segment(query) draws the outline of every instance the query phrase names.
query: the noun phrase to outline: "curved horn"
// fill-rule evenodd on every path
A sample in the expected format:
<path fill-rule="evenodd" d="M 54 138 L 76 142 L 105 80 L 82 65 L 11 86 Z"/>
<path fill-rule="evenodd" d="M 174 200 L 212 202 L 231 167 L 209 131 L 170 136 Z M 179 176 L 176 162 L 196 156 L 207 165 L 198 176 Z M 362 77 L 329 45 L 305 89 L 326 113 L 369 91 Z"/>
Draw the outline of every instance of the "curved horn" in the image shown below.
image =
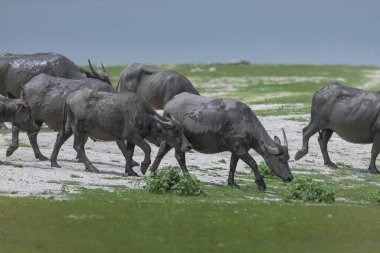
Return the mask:
<path fill-rule="evenodd" d="M 288 148 L 288 143 L 285 131 L 284 132 L 284 128 L 282 128 L 283 135 L 284 141 L 285 146 Z"/>
<path fill-rule="evenodd" d="M 92 74 L 96 75 L 97 74 L 92 65 L 90 59 L 88 59 L 89 66 L 92 73 Z"/>
<path fill-rule="evenodd" d="M 27 99 L 26 98 L 25 91 L 23 86 L 21 86 L 20 95 L 20 99 L 22 103 L 26 106 L 28 105 Z"/>
<path fill-rule="evenodd" d="M 275 155 L 281 154 L 280 153 L 280 149 L 279 151 L 278 147 L 273 147 L 268 145 L 264 143 L 263 142 L 265 150 L 270 154 Z"/>
<path fill-rule="evenodd" d="M 264 140 L 265 140 L 264 135 L 263 131 L 262 133 L 261 131 L 261 136 L 260 141 L 262 145 L 262 146 L 266 152 L 270 153 L 268 154 L 276 155 L 280 154 L 280 151 L 278 147 L 276 146 L 271 146 L 267 144 Z"/>
<path fill-rule="evenodd" d="M 102 69 L 104 73 L 108 78 L 108 74 L 102 62 L 101 64 Z"/>
<path fill-rule="evenodd" d="M 161 119 L 156 115 L 152 115 L 154 116 L 150 116 L 162 126 L 168 128 L 173 128 L 174 126 L 172 122 L 170 121 L 165 121 Z"/>
<path fill-rule="evenodd" d="M 170 114 L 169 117 L 172 122 L 177 125 L 180 125 L 180 122 L 176 119 Z"/>

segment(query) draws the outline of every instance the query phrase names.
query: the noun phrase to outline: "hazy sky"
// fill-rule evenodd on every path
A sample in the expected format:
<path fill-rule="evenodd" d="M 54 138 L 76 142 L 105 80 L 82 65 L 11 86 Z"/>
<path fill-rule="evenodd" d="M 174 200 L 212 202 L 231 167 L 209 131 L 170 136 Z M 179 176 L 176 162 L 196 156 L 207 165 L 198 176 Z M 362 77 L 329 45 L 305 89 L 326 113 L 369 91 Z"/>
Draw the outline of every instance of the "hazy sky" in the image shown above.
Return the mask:
<path fill-rule="evenodd" d="M 64 54 L 79 64 L 85 64 L 88 58 L 107 64 L 129 63 L 136 62 L 149 63 L 226 62 L 236 59 L 247 59 L 254 63 L 263 63 L 350 64 L 365 64 L 380 65 L 380 0 L 227 0 L 92 0 L 0 0 L 0 52 L 29 53 L 54 51 Z"/>

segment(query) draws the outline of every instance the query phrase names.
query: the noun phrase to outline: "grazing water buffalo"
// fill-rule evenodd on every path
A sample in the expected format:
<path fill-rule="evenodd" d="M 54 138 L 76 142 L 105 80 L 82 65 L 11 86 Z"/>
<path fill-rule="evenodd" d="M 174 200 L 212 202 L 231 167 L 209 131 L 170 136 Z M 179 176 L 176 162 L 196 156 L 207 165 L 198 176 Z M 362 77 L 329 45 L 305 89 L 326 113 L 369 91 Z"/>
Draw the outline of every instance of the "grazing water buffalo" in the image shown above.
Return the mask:
<path fill-rule="evenodd" d="M 310 122 L 303 130 L 303 148 L 296 153 L 295 160 L 299 160 L 308 153 L 308 142 L 311 136 L 319 131 L 319 136 L 318 140 L 323 157 L 325 165 L 337 167 L 330 159 L 327 148 L 327 143 L 335 131 L 340 137 L 349 142 L 366 144 L 373 143 L 371 154 L 371 161 L 369 167 L 369 172 L 375 174 L 380 173 L 376 167 L 376 159 L 380 150 L 380 92 L 369 92 L 354 88 L 347 87 L 337 83 L 333 83 L 322 88 L 314 94 L 312 101 Z"/>
<path fill-rule="evenodd" d="M 195 151 L 211 154 L 226 151 L 231 151 L 230 168 L 228 180 L 228 185 L 238 187 L 234 179 L 235 170 L 239 159 L 243 160 L 247 164 L 251 167 L 255 175 L 257 187 L 264 192 L 266 188 L 265 182 L 259 172 L 255 161 L 248 152 L 252 148 L 263 157 L 265 161 L 274 174 L 285 181 L 291 181 L 293 178 L 288 165 L 289 158 L 286 137 L 284 132 L 285 145 L 281 145 L 280 139 L 276 136 L 272 140 L 261 123 L 251 109 L 243 103 L 235 100 L 227 99 L 213 99 L 187 93 L 183 93 L 176 96 L 164 106 L 164 116 L 170 116 L 176 118 L 184 130 L 185 135 Z M 162 143 L 156 158 L 151 168 L 153 172 L 157 169 L 161 160 L 170 149 L 167 144 Z M 175 156 L 184 174 L 188 173 L 185 160 L 185 153 L 179 149 L 175 149 Z"/>
<path fill-rule="evenodd" d="M 143 97 L 156 109 L 163 109 L 164 105 L 174 96 L 183 92 L 186 92 L 199 95 L 198 91 L 193 86 L 187 78 L 178 72 L 161 70 L 157 68 L 145 65 L 135 63 L 124 70 L 120 75 L 117 90 L 121 92 L 135 92 Z"/>
<path fill-rule="evenodd" d="M 108 92 L 116 92 L 116 90 L 110 85 L 100 80 L 88 78 L 85 79 L 75 80 L 51 76 L 46 74 L 40 74 L 32 79 L 24 85 L 23 91 L 31 109 L 33 117 L 38 127 L 37 134 L 43 123 L 45 123 L 53 130 L 58 131 L 62 129 L 63 111 L 64 102 L 67 95 L 77 90 L 86 88 Z M 43 161 L 49 159 L 41 153 L 37 143 L 37 135 L 36 133 L 28 131 L 28 136 L 36 158 Z M 18 136 L 20 129 L 18 128 L 12 128 L 12 145 L 7 149 L 6 156 L 10 156 L 18 148 L 19 144 Z"/>
<path fill-rule="evenodd" d="M 36 133 L 38 128 L 33 119 L 30 108 L 27 103 L 23 96 L 21 99 L 11 99 L 6 97 L 0 96 L 0 122 L 11 122 L 17 126 L 21 128 L 27 129 L 31 133 Z"/>
<path fill-rule="evenodd" d="M 98 172 L 98 171 L 89 160 L 86 155 L 84 149 L 85 142 L 88 136 L 92 138 L 105 141 L 122 140 L 126 140 L 128 145 L 117 143 L 122 152 L 126 160 L 125 172 L 132 176 L 138 176 L 132 169 L 131 163 L 135 145 L 139 147 L 143 150 L 145 155 L 144 160 L 141 164 L 141 171 L 146 171 L 151 162 L 150 157 L 151 150 L 149 145 L 144 139 L 149 141 L 158 145 L 162 140 L 175 148 L 184 152 L 191 148 L 180 127 L 177 126 L 175 121 L 163 117 L 157 114 L 145 99 L 134 93 L 117 94 L 104 92 L 99 92 L 86 89 L 72 93 L 68 96 L 64 108 L 66 117 L 64 117 L 64 126 L 63 130 L 59 132 L 51 158 L 51 162 L 56 162 L 59 150 L 63 143 L 74 133 L 74 148 L 82 159 L 85 165 L 87 171 Z"/>
<path fill-rule="evenodd" d="M 58 77 L 62 77 L 70 79 L 84 79 L 88 77 L 100 79 L 109 83 L 110 83 L 108 76 L 100 74 L 94 71 L 90 63 L 91 72 L 86 71 L 81 69 L 65 56 L 55 53 L 39 53 L 27 55 L 28 54 L 13 54 L 8 53 L 0 55 L 0 94 L 13 98 L 18 98 L 20 95 L 20 90 L 22 86 L 35 76 L 43 73 Z"/>

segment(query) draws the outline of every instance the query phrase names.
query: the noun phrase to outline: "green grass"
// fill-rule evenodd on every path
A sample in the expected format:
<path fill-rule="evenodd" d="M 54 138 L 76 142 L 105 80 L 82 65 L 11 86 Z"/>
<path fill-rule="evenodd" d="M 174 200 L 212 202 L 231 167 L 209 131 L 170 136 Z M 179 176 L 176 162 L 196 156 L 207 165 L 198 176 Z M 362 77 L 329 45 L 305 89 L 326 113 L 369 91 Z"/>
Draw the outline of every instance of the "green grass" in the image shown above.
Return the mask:
<path fill-rule="evenodd" d="M 321 205 L 307 205 L 257 202 L 243 197 L 247 192 L 223 187 L 211 187 L 205 197 L 180 197 L 172 195 L 159 195 L 151 194 L 146 190 L 119 191 L 112 193 L 100 191 L 86 191 L 75 199 L 59 201 L 43 199 L 19 198 L 0 198 L 0 244 L 3 252 L 159 252 L 312 252 L 375 252 L 380 246 L 377 234 L 379 225 L 376 221 L 378 214 L 378 206 L 367 206 L 364 210 L 361 206 Z"/>
<path fill-rule="evenodd" d="M 299 117 L 294 117 L 286 119 L 290 121 L 300 122 L 305 123 L 303 122 L 308 122 L 311 120 Z"/>

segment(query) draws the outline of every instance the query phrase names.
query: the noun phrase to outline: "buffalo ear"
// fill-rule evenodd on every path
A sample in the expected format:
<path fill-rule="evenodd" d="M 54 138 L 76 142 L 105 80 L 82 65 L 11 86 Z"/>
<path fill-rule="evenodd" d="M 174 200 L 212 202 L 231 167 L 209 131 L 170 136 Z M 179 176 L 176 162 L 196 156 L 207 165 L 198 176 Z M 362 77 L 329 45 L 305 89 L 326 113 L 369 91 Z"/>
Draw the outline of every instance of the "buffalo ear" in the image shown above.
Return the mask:
<path fill-rule="evenodd" d="M 281 140 L 276 136 L 274 136 L 274 140 L 276 144 L 281 145 Z"/>

